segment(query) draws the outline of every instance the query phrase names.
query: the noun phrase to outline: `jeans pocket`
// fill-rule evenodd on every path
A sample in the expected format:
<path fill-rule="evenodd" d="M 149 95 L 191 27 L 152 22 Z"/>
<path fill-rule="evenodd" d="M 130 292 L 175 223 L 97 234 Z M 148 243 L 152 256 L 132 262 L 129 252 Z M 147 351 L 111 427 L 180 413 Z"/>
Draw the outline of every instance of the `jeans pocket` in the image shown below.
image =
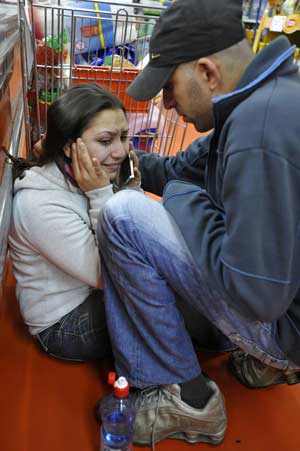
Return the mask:
<path fill-rule="evenodd" d="M 48 344 L 49 337 L 49 333 L 47 330 L 40 333 L 39 333 L 35 336 L 39 342 L 43 350 L 47 353 L 49 353 Z"/>

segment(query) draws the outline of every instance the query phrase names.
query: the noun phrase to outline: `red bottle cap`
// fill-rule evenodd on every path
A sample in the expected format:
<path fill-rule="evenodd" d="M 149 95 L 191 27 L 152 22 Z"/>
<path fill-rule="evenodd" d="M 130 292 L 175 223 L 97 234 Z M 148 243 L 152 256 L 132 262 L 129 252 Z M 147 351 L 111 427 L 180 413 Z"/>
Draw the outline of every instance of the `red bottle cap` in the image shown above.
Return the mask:
<path fill-rule="evenodd" d="M 130 387 L 128 382 L 126 378 L 124 377 L 119 377 L 116 381 L 116 373 L 114 372 L 109 372 L 108 375 L 108 384 L 114 386 L 114 394 L 119 398 L 124 398 L 128 396 Z"/>
<path fill-rule="evenodd" d="M 114 384 L 114 394 L 119 398 L 124 398 L 128 396 L 130 387 L 125 377 L 119 377 L 115 383 Z"/>

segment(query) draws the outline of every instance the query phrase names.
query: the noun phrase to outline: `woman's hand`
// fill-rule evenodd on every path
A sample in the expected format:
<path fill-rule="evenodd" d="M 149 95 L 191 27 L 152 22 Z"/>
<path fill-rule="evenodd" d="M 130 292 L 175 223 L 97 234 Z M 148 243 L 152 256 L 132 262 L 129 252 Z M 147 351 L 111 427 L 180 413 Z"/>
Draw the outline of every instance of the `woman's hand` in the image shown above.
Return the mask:
<path fill-rule="evenodd" d="M 130 154 L 130 158 L 131 158 L 133 162 L 134 172 L 134 177 L 126 186 L 126 187 L 133 188 L 140 187 L 141 183 L 141 175 L 138 167 L 139 165 L 139 163 L 137 155 L 135 153 L 132 142 L 131 144 L 130 142 L 129 152 Z"/>
<path fill-rule="evenodd" d="M 43 134 L 39 140 L 35 143 L 33 147 L 32 152 L 35 158 L 38 159 L 43 155 L 44 151 L 44 142 L 46 138 L 45 134 Z"/>
<path fill-rule="evenodd" d="M 82 139 L 78 138 L 76 142 L 72 144 L 72 166 L 74 177 L 81 190 L 84 192 L 90 191 L 104 187 L 110 185 L 110 181 L 108 176 L 97 159 L 90 156 L 86 147 Z"/>

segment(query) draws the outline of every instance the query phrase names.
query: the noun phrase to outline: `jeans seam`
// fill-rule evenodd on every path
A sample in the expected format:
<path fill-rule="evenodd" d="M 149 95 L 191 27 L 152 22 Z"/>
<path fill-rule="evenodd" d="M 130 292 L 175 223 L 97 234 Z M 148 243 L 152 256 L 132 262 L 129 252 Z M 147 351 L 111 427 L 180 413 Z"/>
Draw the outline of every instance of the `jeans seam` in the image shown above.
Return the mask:
<path fill-rule="evenodd" d="M 238 332 L 234 332 L 229 335 L 229 339 L 233 341 L 234 344 L 235 342 L 235 338 L 242 343 L 247 343 L 253 350 L 253 348 L 257 350 L 260 354 L 264 355 L 264 359 L 265 361 L 268 357 L 273 360 L 279 363 L 284 363 L 289 362 L 288 359 L 275 357 L 272 353 L 263 349 L 255 342 L 243 336 L 239 333 Z"/>

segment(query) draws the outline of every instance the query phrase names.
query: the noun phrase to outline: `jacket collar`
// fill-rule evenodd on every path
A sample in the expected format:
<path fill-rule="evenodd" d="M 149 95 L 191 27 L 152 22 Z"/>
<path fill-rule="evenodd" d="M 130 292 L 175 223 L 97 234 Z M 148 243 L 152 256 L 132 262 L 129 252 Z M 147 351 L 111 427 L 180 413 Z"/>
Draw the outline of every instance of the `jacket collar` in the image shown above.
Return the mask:
<path fill-rule="evenodd" d="M 287 70 L 297 71 L 297 68 L 293 64 L 291 57 L 295 50 L 295 46 L 291 46 L 288 40 L 285 36 L 281 36 L 274 40 L 263 50 L 258 54 L 250 64 L 243 75 L 235 91 L 226 94 L 213 99 L 213 104 L 215 123 L 215 133 L 218 135 L 226 119 L 237 105 L 251 94 L 262 83 L 271 75 L 282 70 L 283 64 L 287 62 L 288 66 Z"/>
<path fill-rule="evenodd" d="M 296 46 L 291 46 L 289 40 L 284 36 L 280 36 L 269 44 L 265 49 L 258 53 L 245 72 L 240 81 L 237 87 L 237 92 L 243 89 L 246 89 L 252 85 L 257 85 L 271 74 L 275 72 L 295 51 Z"/>
<path fill-rule="evenodd" d="M 206 186 L 215 202 L 221 202 L 217 199 L 216 186 L 217 144 L 219 140 L 222 129 L 225 122 L 235 108 L 253 92 L 262 83 L 271 75 L 275 73 L 297 72 L 297 68 L 293 63 L 291 56 L 295 50 L 295 46 L 291 47 L 287 38 L 283 36 L 276 39 L 255 57 L 246 70 L 237 86 L 236 90 L 225 95 L 213 99 L 214 129 L 211 142 L 206 177 Z M 286 64 L 283 69 L 284 62 Z"/>

